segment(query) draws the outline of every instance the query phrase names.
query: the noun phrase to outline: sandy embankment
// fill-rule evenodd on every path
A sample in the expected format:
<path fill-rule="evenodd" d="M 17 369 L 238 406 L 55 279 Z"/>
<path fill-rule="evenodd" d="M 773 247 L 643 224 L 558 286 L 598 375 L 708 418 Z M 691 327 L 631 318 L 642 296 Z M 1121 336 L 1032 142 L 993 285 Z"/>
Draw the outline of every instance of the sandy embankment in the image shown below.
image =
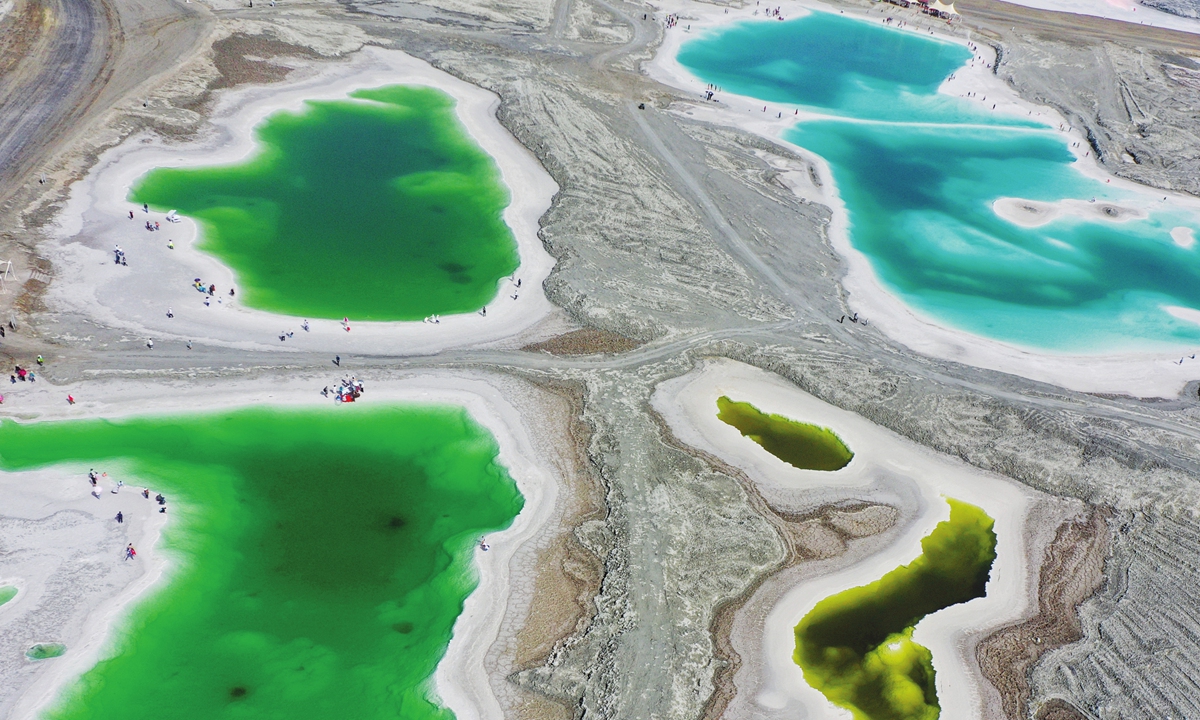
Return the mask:
<path fill-rule="evenodd" d="M 683 43 L 723 24 L 748 20 L 775 22 L 753 14 L 756 8 L 726 9 L 683 0 L 668 0 L 661 5 L 663 13 L 679 13 L 683 18 L 676 27 L 667 31 L 657 54 L 644 68 L 653 79 L 695 94 L 697 101 L 677 110 L 699 120 L 739 127 L 789 147 L 814 167 L 820 183 L 815 183 L 803 168 L 783 168 L 781 179 L 801 198 L 828 206 L 833 212 L 829 233 L 832 246 L 846 262 L 848 270 L 842 281 L 849 306 L 891 339 L 921 354 L 1017 375 L 1083 392 L 1125 393 L 1137 396 L 1174 396 L 1195 376 L 1193 366 L 1175 364 L 1184 348 L 1100 355 L 1054 353 L 988 339 L 941 325 L 937 320 L 908 306 L 883 285 L 868 258 L 850 243 L 848 214 L 826 160 L 784 139 L 783 134 L 797 121 L 814 117 L 794 107 L 721 91 L 715 103 L 701 101 L 706 84 L 675 59 Z M 986 66 L 996 61 L 993 49 L 983 44 L 975 49 L 976 58 L 943 83 L 939 92 L 964 98 L 970 92 L 996 106 L 995 113 L 1045 122 L 1047 129 L 1028 132 L 1057 132 L 1075 156 L 1074 169 L 1132 199 L 1144 199 L 1146 207 L 1167 197 L 1171 205 L 1200 213 L 1200 199 L 1150 189 L 1110 175 L 1098 165 L 1081 130 L 1070 126 L 1056 111 L 1023 100 Z M 904 18 L 908 12 L 894 6 L 864 11 L 835 9 L 815 0 L 789 0 L 771 5 L 781 7 L 784 18 L 794 18 L 816 10 L 847 14 L 878 24 L 885 14 Z M 943 22 L 919 15 L 921 24 L 931 26 L 937 40 L 965 45 L 969 42 L 954 31 L 942 31 Z M 1178 230 L 1163 238 L 1185 247 L 1190 236 Z M 891 30 L 931 37 L 929 30 L 915 26 Z"/>
<path fill-rule="evenodd" d="M 105 463 L 95 469 L 108 474 L 100 479 L 98 495 L 93 495 L 87 477 L 89 466 L 70 462 L 53 468 L 14 472 L 0 472 L 0 491 L 5 499 L 0 509 L 0 545 L 5 551 L 0 573 L 4 584 L 15 584 L 20 592 L 0 609 L 0 717 L 34 717 L 33 709 L 51 701 L 65 676 L 75 676 L 95 664 L 102 650 L 107 630 L 119 620 L 125 608 L 161 577 L 167 565 L 161 553 L 151 552 L 168 517 L 159 513 L 156 502 L 140 497 L 140 480 L 118 463 Z M 23 653 L 36 642 L 62 642 L 68 647 L 64 657 L 33 663 L 25 661 Z M 134 544 L 139 558 L 130 562 L 123 561 L 125 545 Z M 119 479 L 126 484 L 117 494 L 111 493 Z M 114 521 L 118 511 L 124 515 L 124 523 Z"/>
<path fill-rule="evenodd" d="M 58 244 L 47 252 L 59 272 L 45 299 L 52 309 L 70 311 L 138 336 L 182 343 L 186 340 L 246 349 L 313 350 L 348 353 L 431 353 L 450 347 L 497 341 L 529 328 L 555 310 L 540 289 L 554 262 L 538 238 L 538 219 L 548 208 L 558 187 L 533 156 L 502 127 L 494 115 L 500 101 L 494 94 L 457 79 L 399 51 L 367 47 L 344 62 L 306 66 L 292 73 L 298 80 L 267 86 L 254 86 L 221 92 L 211 120 L 211 130 L 194 142 L 171 146 L 155 135 L 138 135 L 105 153 L 85 179 L 76 184 L 59 219 Z M 275 111 L 301 111 L 306 100 L 344 99 L 351 91 L 394 84 L 429 86 L 453 96 L 458 117 L 472 138 L 495 160 L 512 199 L 503 216 L 516 238 L 521 264 L 514 276 L 522 281 L 517 301 L 510 298 L 516 289 L 504 278 L 485 318 L 473 313 L 443 316 L 439 325 L 414 322 L 367 323 L 350 318 L 352 331 L 345 332 L 338 321 L 310 319 L 311 332 L 301 332 L 301 318 L 249 309 L 226 295 L 229 288 L 238 286 L 234 273 L 212 256 L 196 250 L 197 225 L 185 217 L 180 224 L 166 223 L 160 214 L 136 212 L 136 220 L 129 220 L 128 192 L 135 180 L 154 168 L 232 164 L 258 151 L 251 129 Z M 208 308 L 190 284 L 195 276 L 219 287 L 215 302 Z M 312 268 L 312 282 L 319 283 L 324 274 L 338 271 L 336 252 L 327 266 Z M 114 265 L 111 250 L 118 244 L 127 253 L 129 268 Z M 150 233 L 142 227 L 146 219 L 160 221 L 163 230 Z M 285 343 L 278 342 L 279 332 L 291 329 L 296 335 Z M 175 240 L 176 249 L 167 249 L 167 239 Z"/>
<path fill-rule="evenodd" d="M 470 373 L 425 372 L 367 384 L 365 398 L 359 403 L 328 408 L 332 412 L 354 412 L 384 403 L 436 403 L 462 406 L 494 435 L 499 445 L 499 462 L 508 469 L 525 498 L 525 507 L 509 529 L 486 536 L 490 549 L 474 551 L 480 581 L 456 622 L 450 646 L 435 675 L 436 692 L 461 720 L 497 720 L 504 716 L 484 656 L 497 642 L 508 642 L 519 633 L 528 613 L 528 597 L 518 598 L 513 609 L 510 590 L 536 573 L 536 556 L 525 547 L 533 541 L 545 546 L 547 521 L 556 517 L 556 507 L 570 498 L 559 498 L 562 461 L 547 447 L 546 426 L 562 421 L 561 411 L 537 403 L 538 392 L 525 383 L 507 377 Z M 146 415 L 209 412 L 261 404 L 289 408 L 334 404 L 320 396 L 321 377 L 304 377 L 269 383 L 246 381 L 168 384 L 133 381 L 91 381 L 86 396 L 115 398 L 108 402 L 94 401 L 68 407 L 61 398 L 67 391 L 83 397 L 78 387 L 51 387 L 43 383 L 30 393 L 30 406 L 39 421 L 100 417 L 111 418 Z M 113 641 L 113 631 L 123 614 L 171 566 L 171 558 L 154 547 L 159 515 L 137 541 L 142 572 L 100 608 L 87 608 L 87 618 L 71 636 L 58 638 L 71 648 L 64 658 L 41 664 L 25 681 L 11 718 L 33 718 L 65 685 L 92 666 Z M 76 504 L 86 510 L 94 500 L 87 493 L 86 469 L 71 465 L 30 473 L 0 473 L 0 484 L 13 490 L 7 496 L 26 498 L 31 516 L 43 517 Z M 77 500 L 28 492 L 25 483 L 48 478 L 65 487 L 82 486 L 70 492 Z M 3 617 L 20 617 L 23 598 L 40 592 L 32 578 L 23 581 L 22 595 L 5 606 Z M 83 592 L 57 578 L 62 593 Z M 0 566 L 0 576 L 16 575 Z M 514 567 L 526 577 L 514 580 Z M 517 553 L 524 552 L 524 560 L 514 563 Z M 126 478 L 126 483 L 140 488 L 135 479 Z M 4 516 L 14 514 L 5 505 Z"/>
<path fill-rule="evenodd" d="M 763 584 L 734 622 L 732 642 L 743 663 L 734 679 L 738 692 L 738 715 L 841 718 L 846 715 L 805 682 L 800 668 L 793 662 L 793 627 L 824 597 L 872 581 L 921 554 L 920 540 L 950 514 L 944 496 L 981 506 L 995 521 L 997 552 L 986 597 L 939 611 L 919 622 L 913 637 L 933 652 L 939 699 L 946 717 L 986 717 L 993 691 L 986 685 L 974 659 L 974 644 L 989 630 L 1022 618 L 1036 608 L 1035 585 L 1030 581 L 1044 545 L 1028 540 L 1026 522 L 1032 507 L 1043 508 L 1043 499 L 1025 487 L 923 448 L 848 412 L 824 403 L 774 375 L 743 364 L 723 360 L 709 362 L 687 375 L 661 385 L 652 402 L 681 441 L 710 453 L 744 472 L 767 493 L 790 492 L 817 505 L 838 496 L 864 502 L 895 503 L 894 493 L 879 488 L 915 488 L 917 513 L 908 524 L 895 529 L 894 543 L 851 566 L 807 578 L 787 588 Z M 799 470 L 774 457 L 716 417 L 716 401 L 721 395 L 753 403 L 758 409 L 833 428 L 856 454 L 848 467 L 833 473 Z M 764 596 L 772 605 L 762 609 Z"/>

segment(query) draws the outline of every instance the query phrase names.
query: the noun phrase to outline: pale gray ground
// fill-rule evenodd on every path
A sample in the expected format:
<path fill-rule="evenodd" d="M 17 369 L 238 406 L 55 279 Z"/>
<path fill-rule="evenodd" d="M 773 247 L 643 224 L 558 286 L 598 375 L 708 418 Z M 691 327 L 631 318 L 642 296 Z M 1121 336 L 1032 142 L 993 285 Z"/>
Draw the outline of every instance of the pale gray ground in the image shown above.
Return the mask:
<path fill-rule="evenodd" d="M 1200 427 L 1194 383 L 1180 399 L 1100 398 L 913 355 L 869 327 L 835 323 L 845 308 L 838 280 L 844 269 L 825 238 L 826 208 L 801 203 L 778 183 L 763 154 L 790 154 L 753 136 L 692 121 L 678 111 L 684 98 L 634 72 L 662 31 L 645 6 L 597 0 L 457 1 L 345 0 L 344 4 L 300 3 L 250 10 L 231 2 L 214 14 L 223 32 L 253 32 L 312 47 L 341 37 L 343 53 L 362 40 L 399 47 L 502 96 L 501 120 L 542 162 L 562 188 L 543 222 L 542 238 L 560 263 L 545 288 L 574 322 L 648 342 L 621 355 L 568 358 L 509 350 L 460 351 L 424 358 L 347 358 L 347 366 L 367 379 L 403 368 L 465 365 L 584 384 L 584 416 L 594 429 L 588 452 L 606 490 L 606 515 L 579 528 L 579 540 L 602 559 L 603 575 L 594 617 L 583 633 L 562 643 L 544 665 L 513 676 L 514 683 L 560 697 L 577 717 L 697 719 L 709 701 L 717 666 L 710 629 L 716 607 L 746 591 L 784 555 L 784 541 L 756 510 L 739 481 L 666 442 L 647 405 L 655 383 L 688 371 L 699 358 L 721 354 L 777 372 L 811 393 L 919 442 L 1044 491 L 1112 508 L 1113 554 L 1105 587 L 1082 607 L 1086 639 L 1045 656 L 1033 671 L 1034 710 L 1051 697 L 1066 701 L 1086 718 L 1195 717 L 1200 595 L 1195 591 Z M 1193 46 L 1164 33 L 1147 40 L 1107 24 L 968 0 L 989 27 L 1004 54 L 998 72 L 1030 99 L 1051 103 L 1091 130 L 1102 161 L 1115 172 L 1160 186 L 1200 192 L 1196 109 L 1200 100 Z M 132 373 L 169 378 L 312 374 L 315 391 L 329 358 L 162 345 L 147 353 L 141 340 L 39 306 L 31 293 L 25 307 L 34 311 L 7 349 L 22 360 L 38 348 L 52 358 L 44 379 L 59 381 Z M 190 131 L 188 112 L 203 109 L 199 90 L 213 66 L 203 58 L 184 66 L 185 87 L 154 90 L 147 108 L 130 99 L 104 125 L 129 131 L 159 116 L 179 135 Z M 51 193 L 40 210 L 6 220 L 20 242 L 39 242 L 38 221 L 57 200 Z M 87 154 L 116 137 L 112 134 L 75 150 Z"/>
<path fill-rule="evenodd" d="M 1027 97 L 1063 110 L 1070 122 L 1089 128 L 1088 139 L 1106 169 L 1119 176 L 1166 189 L 1200 193 L 1200 126 L 1195 122 L 1200 109 L 1200 62 L 1193 58 L 1164 51 L 1146 51 L 1115 44 L 1083 46 L 1041 38 L 1034 42 L 1005 44 L 1007 62 L 999 73 Z"/>

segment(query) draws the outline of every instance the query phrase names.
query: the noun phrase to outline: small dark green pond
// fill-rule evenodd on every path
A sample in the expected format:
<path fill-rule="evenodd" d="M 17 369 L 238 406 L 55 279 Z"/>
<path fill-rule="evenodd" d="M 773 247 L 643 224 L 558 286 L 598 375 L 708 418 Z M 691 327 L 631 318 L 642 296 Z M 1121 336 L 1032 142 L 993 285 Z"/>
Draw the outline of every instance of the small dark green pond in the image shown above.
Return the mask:
<path fill-rule="evenodd" d="M 837 434 L 828 428 L 796 421 L 781 415 L 764 413 L 749 403 L 734 401 L 723 395 L 717 402 L 719 419 L 730 425 L 780 459 L 800 469 L 831 471 L 838 470 L 846 466 L 854 455 Z"/>

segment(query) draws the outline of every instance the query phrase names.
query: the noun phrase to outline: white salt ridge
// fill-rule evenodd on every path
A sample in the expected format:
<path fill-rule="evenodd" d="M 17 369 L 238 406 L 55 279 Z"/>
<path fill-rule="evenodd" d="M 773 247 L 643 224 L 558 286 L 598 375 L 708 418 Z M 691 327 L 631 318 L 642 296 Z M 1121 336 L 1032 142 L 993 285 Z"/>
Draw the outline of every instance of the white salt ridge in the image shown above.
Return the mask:
<path fill-rule="evenodd" d="M 1181 227 L 1174 227 L 1170 232 L 1170 235 L 1175 244 L 1183 248 L 1188 249 L 1194 246 L 1196 242 L 1195 233 L 1193 229 L 1189 227 Z"/>
<path fill-rule="evenodd" d="M 1092 221 L 1119 223 L 1148 218 L 1148 213 L 1140 209 L 1109 202 L 1092 202 L 1075 199 L 1065 199 L 1054 202 L 1044 202 L 1019 198 L 1003 197 L 993 202 L 993 210 L 997 216 L 1020 227 L 1031 228 L 1042 226 L 1062 217 L 1077 217 Z"/>

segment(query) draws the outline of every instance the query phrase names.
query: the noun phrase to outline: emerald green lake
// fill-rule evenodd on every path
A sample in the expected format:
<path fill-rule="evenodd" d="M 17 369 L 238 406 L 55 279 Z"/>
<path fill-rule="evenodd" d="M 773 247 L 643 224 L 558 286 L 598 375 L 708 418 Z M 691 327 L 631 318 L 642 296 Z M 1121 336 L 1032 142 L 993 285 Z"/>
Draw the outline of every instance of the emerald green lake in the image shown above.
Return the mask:
<path fill-rule="evenodd" d="M 139 179 L 131 190 L 130 200 L 163 211 L 174 209 L 200 223 L 203 249 L 236 271 L 241 300 L 253 308 L 294 315 L 384 321 L 421 319 L 431 314 L 471 312 L 489 303 L 497 294 L 498 280 L 511 274 L 519 264 L 516 242 L 502 215 L 510 200 L 495 163 L 470 137 L 456 117 L 453 98 L 437 90 L 423 87 L 393 86 L 352 92 L 347 100 L 306 102 L 303 112 L 276 112 L 254 129 L 260 149 L 245 161 L 219 166 L 156 169 Z"/>
<path fill-rule="evenodd" d="M 812 113 L 782 132 L 783 138 L 827 160 L 849 220 L 849 242 L 869 260 L 875 276 L 890 294 L 943 326 L 1025 347 L 1060 352 L 1105 353 L 1191 348 L 1200 343 L 1200 324 L 1176 317 L 1168 308 L 1200 309 L 1200 248 L 1177 238 L 1200 233 L 1200 210 L 1149 189 L 1133 189 L 1083 175 L 1064 135 L 1030 117 L 994 112 L 991 104 L 938 91 L 945 79 L 968 64 L 972 53 L 963 46 L 837 14 L 813 12 L 791 20 L 736 22 L 710 29 L 682 45 L 676 59 L 700 79 L 770 104 L 772 112 L 797 107 Z M 1052 204 L 1061 200 L 1108 202 L 1142 211 L 1146 216 L 1118 223 L 1066 214 L 1038 227 L 1023 227 L 998 217 L 992 203 L 1007 196 Z"/>
<path fill-rule="evenodd" d="M 853 459 L 853 453 L 831 429 L 793 420 L 781 415 L 764 413 L 749 403 L 734 401 L 723 395 L 717 402 L 719 419 L 735 428 L 773 455 L 797 468 L 814 470 L 833 471 L 845 467 Z"/>
<path fill-rule="evenodd" d="M 984 596 L 995 556 L 996 539 L 992 520 L 981 508 L 950 499 L 950 518 L 938 524 L 922 541 L 922 556 L 867 585 L 847 590 L 820 601 L 795 627 L 795 661 L 801 666 L 806 681 L 837 705 L 850 710 L 856 720 L 935 720 L 940 714 L 931 652 L 912 640 L 913 628 L 924 616 L 950 606 Z"/>
<path fill-rule="evenodd" d="M 43 716 L 53 720 L 266 718 L 447 720 L 453 716 L 430 695 L 431 678 L 448 645 L 454 622 L 477 581 L 470 561 L 479 536 L 511 525 L 524 500 L 497 458 L 497 442 L 461 408 L 432 406 L 299 410 L 248 409 L 205 415 L 0 425 L 0 458 L 7 471 L 71 462 L 72 473 L 93 465 L 127 481 L 120 504 L 155 503 L 135 491 L 141 482 L 167 496 L 171 520 L 158 547 L 172 557 L 169 582 L 135 605 L 119 627 L 115 654 L 92 668 Z"/>
<path fill-rule="evenodd" d="M 18 588 L 14 586 L 0 586 L 0 605 L 3 605 L 13 599 L 18 594 Z"/>

